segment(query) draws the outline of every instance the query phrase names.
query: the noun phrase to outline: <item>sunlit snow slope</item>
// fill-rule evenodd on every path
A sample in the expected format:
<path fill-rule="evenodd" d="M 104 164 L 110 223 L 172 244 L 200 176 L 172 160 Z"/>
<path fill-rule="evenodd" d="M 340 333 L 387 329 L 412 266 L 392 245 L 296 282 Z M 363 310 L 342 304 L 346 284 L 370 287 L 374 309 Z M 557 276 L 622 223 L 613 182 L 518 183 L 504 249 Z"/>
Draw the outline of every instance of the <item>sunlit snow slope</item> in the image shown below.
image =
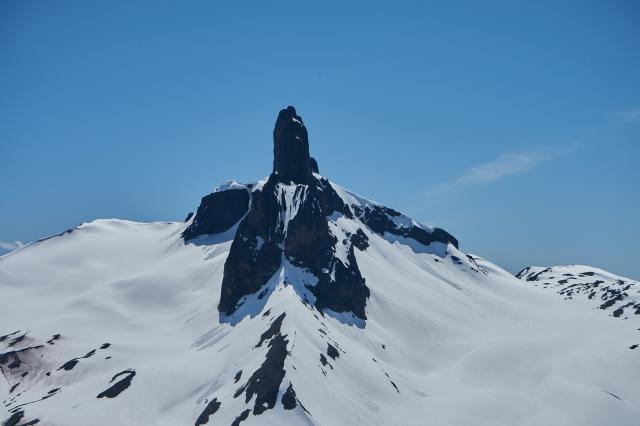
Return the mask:
<path fill-rule="evenodd" d="M 599 312 L 518 279 L 485 260 L 462 253 L 452 246 L 424 245 L 392 235 L 379 236 L 358 220 L 337 216 L 330 222 L 335 235 L 363 228 L 369 244 L 354 255 L 371 294 L 366 305 L 366 321 L 349 314 L 321 312 L 310 303 L 303 303 L 304 284 L 314 278 L 285 261 L 268 283 L 269 297 L 252 296 L 231 319 L 218 312 L 224 264 L 237 227 L 187 243 L 180 236 L 190 223 L 144 223 L 101 219 L 27 246 L 0 259 L 0 364 L 4 378 L 0 378 L 0 391 L 6 424 L 81 425 L 195 425 L 199 424 L 442 425 L 636 425 L 640 416 L 640 350 L 628 349 L 640 341 L 640 330 L 629 321 L 612 321 Z M 349 207 L 371 203 L 333 184 L 335 190 Z M 267 385 L 278 381 L 276 403 L 270 407 Z"/>
<path fill-rule="evenodd" d="M 273 172 L 263 180 L 245 185 L 231 180 L 203 198 L 197 210 L 182 223 L 138 223 L 120 220 L 98 220 L 29 245 L 0 258 L 0 395 L 2 425 L 284 425 L 637 425 L 640 414 L 640 334 L 637 322 L 626 319 L 638 308 L 636 290 L 606 272 L 591 268 L 556 271 L 528 269 L 517 278 L 481 258 L 461 252 L 458 240 L 443 229 L 423 225 L 398 212 L 354 194 L 322 177 L 317 162 L 310 156 L 307 129 L 294 107 L 280 110 L 273 131 L 274 151 Z M 612 321 L 601 312 L 608 307 L 621 321 Z M 570 286 L 588 278 L 606 282 Z M 566 299 L 584 294 L 584 303 Z M 552 281 L 561 271 L 567 282 Z M 559 289 L 564 298 L 544 287 Z"/>
<path fill-rule="evenodd" d="M 570 265 L 566 266 L 542 267 L 527 267 L 518 273 L 517 278 L 555 292 L 566 300 L 575 300 L 592 307 L 597 308 L 613 317 L 625 320 L 629 319 L 640 322 L 640 283 L 634 280 L 616 275 L 598 268 L 582 265 Z"/>

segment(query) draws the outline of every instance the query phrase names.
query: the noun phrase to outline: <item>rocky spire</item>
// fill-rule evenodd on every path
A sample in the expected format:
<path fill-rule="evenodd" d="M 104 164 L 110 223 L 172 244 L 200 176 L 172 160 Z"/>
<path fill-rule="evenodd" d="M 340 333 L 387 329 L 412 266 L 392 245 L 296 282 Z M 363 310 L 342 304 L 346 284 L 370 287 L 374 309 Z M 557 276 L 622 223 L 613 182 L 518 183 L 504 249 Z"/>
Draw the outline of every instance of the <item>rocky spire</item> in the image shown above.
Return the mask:
<path fill-rule="evenodd" d="M 297 115 L 295 108 L 289 105 L 286 109 L 282 109 L 279 113 L 275 125 L 273 133 L 274 145 L 274 153 L 273 172 L 281 182 L 308 183 L 312 180 L 312 176 L 311 161 L 309 151 L 308 134 L 301 117 Z"/>
<path fill-rule="evenodd" d="M 384 238 L 388 234 L 413 240 L 426 246 L 436 242 L 457 246 L 457 239 L 439 228 L 424 228 L 392 209 L 369 202 L 347 204 L 326 178 L 319 176 L 317 162 L 310 156 L 307 131 L 301 118 L 292 106 L 280 111 L 274 129 L 274 155 L 273 172 L 262 185 L 242 185 L 236 182 L 227 183 L 203 199 L 197 212 L 182 235 L 186 242 L 203 235 L 219 234 L 237 226 L 225 263 L 218 309 L 225 321 L 242 308 L 244 316 L 276 289 L 271 279 L 281 268 L 283 284 L 295 281 L 294 289 L 305 304 L 313 303 L 316 310 L 351 314 L 361 320 L 366 320 L 365 306 L 371 293 L 359 269 L 355 253 L 366 250 L 369 245 L 367 233 L 373 232 Z M 310 284 L 296 277 L 295 267 L 318 278 L 315 283 Z M 348 228 L 339 228 L 336 215 L 354 224 Z M 296 184 L 295 189 L 281 183 Z"/>
<path fill-rule="evenodd" d="M 315 173 L 319 174 L 319 168 L 317 162 L 315 158 L 311 157 L 310 159 L 311 169 L 313 173 Z"/>

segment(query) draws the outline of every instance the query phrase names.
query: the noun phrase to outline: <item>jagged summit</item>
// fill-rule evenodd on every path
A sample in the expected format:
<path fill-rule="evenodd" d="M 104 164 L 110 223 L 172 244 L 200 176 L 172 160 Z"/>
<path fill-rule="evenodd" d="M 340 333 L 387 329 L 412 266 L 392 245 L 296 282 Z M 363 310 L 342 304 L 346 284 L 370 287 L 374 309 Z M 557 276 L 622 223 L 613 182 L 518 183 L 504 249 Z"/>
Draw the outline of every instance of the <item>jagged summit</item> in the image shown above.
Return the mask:
<path fill-rule="evenodd" d="M 264 185 L 252 191 L 251 207 L 239 225 L 225 266 L 219 310 L 228 317 L 246 303 L 250 295 L 259 291 L 262 298 L 270 293 L 268 282 L 280 269 L 285 268 L 283 280 L 288 280 L 287 274 L 298 274 L 297 268 L 310 273 L 310 280 L 296 287 L 300 297 L 306 303 L 314 304 L 319 310 L 330 309 L 337 312 L 350 312 L 362 320 L 366 318 L 364 307 L 369 293 L 353 255 L 353 246 L 349 240 L 339 241 L 329 228 L 329 217 L 335 214 L 353 218 L 353 214 L 327 180 L 313 175 L 313 169 L 318 170 L 316 161 L 309 156 L 308 134 L 301 118 L 291 106 L 280 111 L 274 127 L 274 169 Z M 343 249 L 348 257 L 340 259 L 335 254 Z"/>
<path fill-rule="evenodd" d="M 281 182 L 308 183 L 312 180 L 312 169 L 311 158 L 309 152 L 308 132 L 301 117 L 297 113 L 292 105 L 280 111 L 275 124 L 273 133 L 274 149 L 273 172 Z M 317 170 L 317 164 L 314 159 L 315 166 Z"/>
<path fill-rule="evenodd" d="M 354 250 L 366 250 L 368 238 L 365 229 L 387 238 L 402 239 L 426 246 L 436 243 L 458 245 L 457 240 L 445 231 L 435 228 L 424 227 L 394 210 L 353 196 L 342 197 L 327 179 L 319 175 L 317 162 L 309 154 L 308 134 L 302 119 L 290 105 L 279 112 L 274 128 L 274 170 L 264 183 L 231 186 L 226 190 L 218 190 L 204 197 L 192 222 L 182 235 L 186 241 L 202 235 L 224 232 L 237 222 L 237 228 L 225 266 L 219 308 L 222 315 L 228 317 L 258 303 L 273 291 L 270 281 L 280 270 L 284 282 L 290 281 L 288 275 L 308 275 L 308 280 L 294 287 L 303 303 L 312 305 L 321 312 L 349 313 L 360 320 L 366 320 L 365 306 L 370 293 L 360 272 Z M 348 226 L 337 226 L 341 220 L 349 221 Z"/>

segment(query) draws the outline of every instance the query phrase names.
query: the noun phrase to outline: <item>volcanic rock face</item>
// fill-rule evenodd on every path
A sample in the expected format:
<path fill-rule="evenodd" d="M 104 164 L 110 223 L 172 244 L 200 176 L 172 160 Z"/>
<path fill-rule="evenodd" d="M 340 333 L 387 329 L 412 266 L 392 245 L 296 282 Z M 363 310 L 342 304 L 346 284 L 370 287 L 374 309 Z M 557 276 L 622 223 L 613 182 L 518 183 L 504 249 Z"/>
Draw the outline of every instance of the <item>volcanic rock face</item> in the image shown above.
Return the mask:
<path fill-rule="evenodd" d="M 249 207 L 249 193 L 247 188 L 236 185 L 224 190 L 219 190 L 203 197 L 194 219 L 184 232 L 183 237 L 186 241 L 200 235 L 220 233 L 228 229 L 240 220 L 246 213 Z"/>
<path fill-rule="evenodd" d="M 328 180 L 319 176 L 318 162 L 309 155 L 308 134 L 302 119 L 291 105 L 279 112 L 273 131 L 274 155 L 273 172 L 266 180 L 250 187 L 234 183 L 204 197 L 192 222 L 183 233 L 183 239 L 189 240 L 200 235 L 222 232 L 239 223 L 225 265 L 218 310 L 225 316 L 231 316 L 254 294 L 258 293 L 258 299 L 264 299 L 273 290 L 267 283 L 281 270 L 285 284 L 288 274 L 309 274 L 314 278 L 295 288 L 302 300 L 322 312 L 328 309 L 338 313 L 350 313 L 361 320 L 366 320 L 365 306 L 370 292 L 357 264 L 355 250 L 367 250 L 368 235 L 360 228 L 348 232 L 336 226 L 341 217 L 356 221 L 384 238 L 388 235 L 412 239 L 426 246 L 435 242 L 457 246 L 457 240 L 442 229 L 425 229 L 394 210 L 372 203 L 346 203 Z"/>
<path fill-rule="evenodd" d="M 366 319 L 365 306 L 369 291 L 357 265 L 351 240 L 339 241 L 329 230 L 329 217 L 335 214 L 353 218 L 353 214 L 326 179 L 313 177 L 312 170 L 318 172 L 317 162 L 309 156 L 308 134 L 302 120 L 292 106 L 280 111 L 274 129 L 274 170 L 264 185 L 253 192 L 250 212 L 240 224 L 225 265 L 219 310 L 226 315 L 233 314 L 245 296 L 259 291 L 282 266 L 284 261 L 312 273 L 317 279 L 317 283 L 305 285 L 315 298 L 314 304 L 319 310 L 328 309 L 338 312 L 350 312 L 362 319 Z M 336 257 L 338 243 L 345 247 L 339 250 L 348 254 L 342 259 Z M 305 291 L 301 296 L 308 303 L 312 303 Z"/>
<path fill-rule="evenodd" d="M 310 159 L 310 163 L 311 169 L 313 173 L 319 174 L 319 167 L 317 162 L 315 158 L 311 157 Z"/>
<path fill-rule="evenodd" d="M 277 118 L 273 132 L 274 146 L 274 151 L 273 174 L 276 174 L 281 182 L 287 183 L 291 182 L 298 183 L 309 183 L 312 178 L 311 161 L 309 153 L 309 149 L 308 134 L 301 117 L 297 114 L 294 107 L 290 106 L 285 109 L 281 110 Z"/>
<path fill-rule="evenodd" d="M 404 224 L 401 222 L 402 218 L 402 214 L 388 207 L 375 205 L 371 206 L 367 205 L 364 209 L 356 209 L 356 214 L 371 230 L 380 235 L 387 233 L 412 239 L 426 245 L 436 242 L 446 244 L 451 243 L 454 247 L 458 248 L 458 243 L 457 239 L 447 232 L 439 228 L 434 228 L 430 232 L 424 229 L 412 222 Z M 396 223 L 395 219 L 400 219 L 400 223 Z"/>
<path fill-rule="evenodd" d="M 242 298 L 261 289 L 282 266 L 284 261 L 310 272 L 319 280 L 306 288 L 316 297 L 315 306 L 320 310 L 328 308 L 337 312 L 352 312 L 361 319 L 366 319 L 364 308 L 369 292 L 359 271 L 354 255 L 351 241 L 339 241 L 329 230 L 329 216 L 335 214 L 353 217 L 351 212 L 326 179 L 313 178 L 309 185 L 288 185 L 280 183 L 277 175 L 272 174 L 262 188 L 253 192 L 250 212 L 240 223 L 225 265 L 219 310 L 227 315 L 232 315 Z M 340 259 L 335 256 L 338 244 L 343 245 L 348 255 L 346 259 Z"/>

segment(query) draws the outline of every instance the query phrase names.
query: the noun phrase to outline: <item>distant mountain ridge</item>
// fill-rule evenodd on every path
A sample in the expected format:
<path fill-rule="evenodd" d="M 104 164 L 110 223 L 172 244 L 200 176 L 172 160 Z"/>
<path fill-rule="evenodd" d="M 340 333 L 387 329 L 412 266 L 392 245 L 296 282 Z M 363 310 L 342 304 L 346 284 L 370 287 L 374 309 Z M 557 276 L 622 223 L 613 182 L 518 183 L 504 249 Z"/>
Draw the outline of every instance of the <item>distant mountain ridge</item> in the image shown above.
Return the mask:
<path fill-rule="evenodd" d="M 566 266 L 542 267 L 527 267 L 519 272 L 515 277 L 528 282 L 533 282 L 543 287 L 554 291 L 566 299 L 578 298 L 587 300 L 595 307 L 610 314 L 614 318 L 628 319 L 637 315 L 636 319 L 640 320 L 640 283 L 634 280 L 615 275 L 601 269 L 583 265 L 570 265 Z"/>

